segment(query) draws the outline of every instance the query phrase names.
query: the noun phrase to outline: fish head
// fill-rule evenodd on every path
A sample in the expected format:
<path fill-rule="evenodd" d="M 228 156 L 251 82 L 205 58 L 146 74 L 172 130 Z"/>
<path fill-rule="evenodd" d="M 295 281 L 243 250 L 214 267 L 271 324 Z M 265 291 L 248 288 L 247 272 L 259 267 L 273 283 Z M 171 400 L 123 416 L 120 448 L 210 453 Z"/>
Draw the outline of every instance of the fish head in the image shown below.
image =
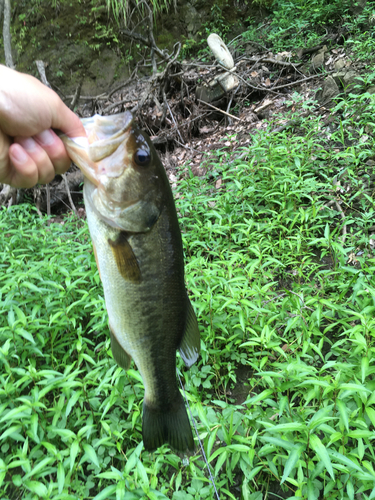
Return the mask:
<path fill-rule="evenodd" d="M 85 178 L 85 200 L 90 206 L 108 224 L 121 230 L 136 232 L 143 232 L 149 230 L 157 220 L 162 210 L 166 190 L 170 189 L 164 168 L 149 137 L 135 126 L 130 112 L 105 117 L 98 115 L 82 120 L 88 138 L 69 138 L 63 135 L 62 139 L 70 156 L 84 174 Z"/>

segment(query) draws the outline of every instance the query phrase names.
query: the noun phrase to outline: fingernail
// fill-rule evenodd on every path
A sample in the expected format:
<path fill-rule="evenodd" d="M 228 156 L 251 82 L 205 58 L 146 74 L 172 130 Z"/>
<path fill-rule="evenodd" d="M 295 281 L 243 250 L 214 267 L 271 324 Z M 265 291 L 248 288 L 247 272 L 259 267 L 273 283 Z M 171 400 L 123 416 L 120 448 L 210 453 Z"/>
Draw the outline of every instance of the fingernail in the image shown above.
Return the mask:
<path fill-rule="evenodd" d="M 36 148 L 36 142 L 31 138 L 26 138 L 21 141 L 21 144 L 24 149 L 29 152 L 33 152 Z"/>
<path fill-rule="evenodd" d="M 53 133 L 49 130 L 46 130 L 40 133 L 35 136 L 38 141 L 44 146 L 48 146 L 52 144 L 55 140 L 55 137 Z"/>
<path fill-rule="evenodd" d="M 17 160 L 17 162 L 22 164 L 27 162 L 25 161 L 27 161 L 29 157 L 28 156 L 23 149 L 19 144 L 14 144 L 12 148 L 12 155 L 15 160 Z"/>

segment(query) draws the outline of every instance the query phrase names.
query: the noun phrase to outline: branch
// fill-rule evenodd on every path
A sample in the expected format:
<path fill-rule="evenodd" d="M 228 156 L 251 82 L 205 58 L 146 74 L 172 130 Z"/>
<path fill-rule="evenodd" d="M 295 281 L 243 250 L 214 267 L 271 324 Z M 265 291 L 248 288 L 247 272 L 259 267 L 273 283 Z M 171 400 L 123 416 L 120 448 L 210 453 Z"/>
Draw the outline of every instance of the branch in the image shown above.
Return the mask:
<path fill-rule="evenodd" d="M 126 29 L 120 29 L 121 32 L 126 36 L 137 41 L 141 42 L 146 46 L 150 48 L 153 48 L 156 54 L 161 58 L 166 61 L 170 60 L 170 55 L 166 54 L 155 45 L 153 46 L 151 42 L 147 38 L 140 34 Z"/>
<path fill-rule="evenodd" d="M 6 66 L 15 70 L 15 66 L 13 60 L 11 48 L 11 36 L 10 31 L 11 11 L 10 0 L 4 0 L 4 11 L 3 34 L 3 38 L 5 57 Z"/>
<path fill-rule="evenodd" d="M 153 32 L 153 14 L 151 8 L 145 0 L 141 0 L 137 5 L 138 10 L 143 4 L 148 12 L 148 16 L 143 19 L 137 26 L 143 22 L 143 21 L 147 20 L 147 38 L 139 33 L 125 29 L 120 29 L 120 31 L 126 36 L 130 38 L 143 43 L 143 44 L 151 49 L 151 58 L 153 70 L 153 74 L 156 74 L 157 68 L 155 57 L 155 53 L 162 59 L 167 62 L 170 61 L 171 57 L 167 52 L 163 51 L 157 47 L 154 37 Z"/>
<path fill-rule="evenodd" d="M 199 99 L 197 99 L 197 101 L 203 104 L 208 105 L 208 106 L 225 115 L 238 121 L 242 121 L 241 119 L 233 115 L 228 113 L 213 105 L 207 102 L 203 101 Z"/>
<path fill-rule="evenodd" d="M 35 63 L 36 65 L 42 81 L 44 85 L 48 86 L 46 87 L 52 88 L 48 81 L 46 77 L 45 68 L 45 63 L 41 60 L 35 60 Z"/>
<path fill-rule="evenodd" d="M 78 213 L 73 201 L 70 191 L 68 183 L 66 176 L 66 174 L 62 174 L 62 177 L 64 182 L 68 197 L 71 207 L 74 212 L 77 217 L 78 215 Z"/>
<path fill-rule="evenodd" d="M 79 99 L 83 83 L 83 77 L 78 84 L 76 91 L 70 105 L 70 109 L 73 110 L 77 103 Z"/>

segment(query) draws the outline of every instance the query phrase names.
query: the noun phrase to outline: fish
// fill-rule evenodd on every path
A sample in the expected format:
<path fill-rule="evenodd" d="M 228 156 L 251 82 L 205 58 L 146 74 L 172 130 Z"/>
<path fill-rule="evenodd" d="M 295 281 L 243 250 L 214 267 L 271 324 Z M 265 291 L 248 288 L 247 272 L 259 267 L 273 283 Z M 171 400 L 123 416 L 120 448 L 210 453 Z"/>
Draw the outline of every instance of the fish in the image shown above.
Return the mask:
<path fill-rule="evenodd" d="M 109 325 L 113 358 L 124 370 L 129 369 L 132 358 L 142 377 L 145 391 L 143 405 L 142 430 L 143 443 L 146 450 L 153 451 L 167 442 L 176 451 L 185 453 L 194 451 L 194 441 L 188 416 L 176 379 L 176 351 L 178 350 L 186 366 L 191 367 L 198 358 L 200 350 L 200 336 L 198 322 L 185 287 L 183 246 L 173 194 L 164 168 L 148 135 L 137 128 L 130 111 L 116 115 L 106 116 L 95 115 L 81 120 L 88 138 L 72 138 L 61 136 L 70 157 L 84 174 L 84 203 L 96 261 L 103 287 Z"/>

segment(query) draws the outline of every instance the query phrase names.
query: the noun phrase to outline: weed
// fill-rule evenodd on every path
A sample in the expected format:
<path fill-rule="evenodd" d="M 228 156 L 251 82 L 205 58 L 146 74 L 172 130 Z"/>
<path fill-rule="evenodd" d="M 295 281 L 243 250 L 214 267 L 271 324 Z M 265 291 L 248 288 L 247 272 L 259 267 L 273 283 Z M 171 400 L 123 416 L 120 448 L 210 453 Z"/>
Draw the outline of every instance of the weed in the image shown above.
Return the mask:
<path fill-rule="evenodd" d="M 247 161 L 234 160 L 222 152 L 208 162 L 214 179 L 221 176 L 223 186 L 218 190 L 208 179 L 191 176 L 180 179 L 177 204 L 186 256 L 186 282 L 201 325 L 202 345 L 200 362 L 186 372 L 179 369 L 218 489 L 223 497 L 254 499 L 278 488 L 296 498 L 352 498 L 352 491 L 374 492 L 374 387 L 375 289 L 373 277 L 375 265 L 371 244 L 374 203 L 362 181 L 364 160 L 371 154 L 371 143 L 352 140 L 358 129 L 372 126 L 374 103 L 368 96 L 353 95 L 336 105 L 342 118 L 328 134 L 318 118 L 305 119 L 299 135 L 258 133 L 252 137 Z M 75 498 L 171 498 L 175 499 L 214 498 L 200 454 L 183 461 L 164 446 L 151 455 L 142 452 L 141 425 L 143 387 L 137 370 L 122 371 L 112 360 L 103 295 L 85 224 L 72 219 L 48 225 L 28 205 L 1 211 L 0 315 L 0 450 L 0 492 L 2 498 L 71 495 Z M 340 191 L 347 229 L 346 240 L 342 241 L 343 215 L 329 202 L 337 198 L 334 175 L 351 188 Z M 241 366 L 248 372 L 245 382 L 237 377 Z M 241 401 L 236 396 L 239 386 L 245 395 Z M 358 127 L 350 131 L 352 121 Z M 328 146 L 341 143 L 343 148 Z"/>
<path fill-rule="evenodd" d="M 186 259 L 186 283 L 201 327 L 201 359 L 189 370 L 184 370 L 180 358 L 177 365 L 221 498 L 253 500 L 274 496 L 304 499 L 325 498 L 352 500 L 358 493 L 365 499 L 374 498 L 375 358 L 374 209 L 373 145 L 375 100 L 369 93 L 351 94 L 337 101 L 329 127 L 311 114 L 294 134 L 286 131 L 276 135 L 262 130 L 253 135 L 241 161 L 222 151 L 206 160 L 210 178 L 195 177 L 182 169 L 176 195 Z M 215 497 L 200 452 L 183 460 L 164 445 L 152 455 L 142 451 L 141 423 L 143 388 L 139 373 L 132 368 L 126 373 L 115 364 L 111 354 L 104 298 L 85 223 L 68 217 L 61 225 L 40 218 L 28 204 L 0 211 L 0 445 L 0 497 L 5 499 L 66 498 L 120 499 L 169 498 L 176 500 L 211 499 Z M 286 39 L 279 35 L 294 33 L 297 39 L 312 44 L 319 31 L 310 32 L 311 24 L 328 23 L 337 15 L 337 2 L 310 2 L 313 8 L 309 15 L 305 2 L 277 2 L 272 6 L 280 12 L 269 33 L 277 48 L 285 47 Z M 290 96 L 294 109 L 305 105 L 297 93 Z M 291 28 L 282 16 L 281 5 L 293 24 Z M 352 22 L 353 40 L 360 25 Z M 363 77 L 371 85 L 373 73 Z M 218 176 L 222 181 L 220 189 L 215 187 Z"/>

